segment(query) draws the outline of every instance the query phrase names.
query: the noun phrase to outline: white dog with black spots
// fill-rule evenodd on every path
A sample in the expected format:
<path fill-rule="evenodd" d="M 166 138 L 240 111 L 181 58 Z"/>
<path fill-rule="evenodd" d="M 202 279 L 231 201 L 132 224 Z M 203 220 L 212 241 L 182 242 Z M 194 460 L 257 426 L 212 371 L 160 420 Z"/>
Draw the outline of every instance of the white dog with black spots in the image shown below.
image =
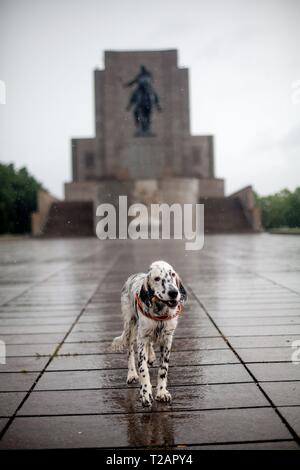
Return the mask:
<path fill-rule="evenodd" d="M 180 278 L 171 265 L 163 261 L 156 261 L 151 264 L 148 273 L 140 273 L 130 276 L 123 287 L 121 297 L 121 307 L 124 324 L 124 330 L 121 336 L 115 338 L 112 343 L 112 351 L 119 351 L 128 350 L 128 366 L 127 385 L 140 380 L 140 398 L 143 406 L 148 407 L 153 403 L 152 387 L 149 372 L 148 365 L 152 365 L 155 359 L 154 345 L 158 344 L 160 348 L 160 361 L 155 399 L 162 402 L 171 402 L 171 395 L 167 389 L 167 379 L 169 360 L 173 337 L 177 324 L 179 315 L 187 298 L 187 294 Z M 136 369 L 134 347 L 135 340 L 137 340 L 138 358 L 138 374 Z"/>

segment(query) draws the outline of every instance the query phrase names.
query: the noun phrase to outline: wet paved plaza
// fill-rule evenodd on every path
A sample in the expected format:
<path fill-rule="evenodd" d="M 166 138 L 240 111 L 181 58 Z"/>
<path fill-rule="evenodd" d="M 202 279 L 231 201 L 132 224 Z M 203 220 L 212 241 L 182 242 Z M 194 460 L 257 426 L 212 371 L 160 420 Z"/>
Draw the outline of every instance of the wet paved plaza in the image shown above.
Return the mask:
<path fill-rule="evenodd" d="M 0 364 L 0 448 L 134 447 L 138 448 L 155 447 L 216 449 L 300 449 L 300 364 L 292 363 L 293 342 L 298 340 L 300 350 L 300 236 L 260 235 L 206 236 L 204 249 L 200 252 L 184 251 L 184 243 L 164 241 L 117 241 L 101 242 L 96 239 L 50 240 L 17 240 L 0 242 L 0 340 L 6 344 L 7 364 Z M 126 386 L 126 355 L 109 352 L 110 341 L 121 332 L 120 291 L 128 275 L 145 269 L 156 259 L 168 260 L 181 275 L 189 292 L 189 301 L 177 328 L 170 361 L 169 388 L 173 397 L 172 405 L 155 403 L 152 410 L 144 410 L 138 400 L 138 386 Z M 156 382 L 157 362 L 151 371 L 152 383 Z"/>

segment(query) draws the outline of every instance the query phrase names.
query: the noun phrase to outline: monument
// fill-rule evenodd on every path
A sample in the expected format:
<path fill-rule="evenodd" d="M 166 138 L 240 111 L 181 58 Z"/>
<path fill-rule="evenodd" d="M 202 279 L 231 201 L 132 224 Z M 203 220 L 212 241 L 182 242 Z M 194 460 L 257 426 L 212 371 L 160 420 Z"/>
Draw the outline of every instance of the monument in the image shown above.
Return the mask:
<path fill-rule="evenodd" d="M 163 50 L 161 51 L 105 51 L 104 56 L 104 70 L 95 70 L 94 76 L 95 112 L 95 137 L 79 138 L 72 139 L 72 182 L 65 184 L 65 201 L 60 211 L 57 201 L 56 206 L 61 221 L 68 218 L 67 210 L 68 202 L 74 214 L 76 202 L 80 203 L 87 202 L 93 205 L 93 223 L 95 228 L 96 220 L 96 207 L 102 203 L 109 202 L 118 205 L 119 195 L 127 195 L 129 204 L 140 202 L 145 204 L 156 203 L 195 203 L 202 201 L 207 203 L 206 214 L 212 221 L 212 228 L 208 231 L 214 231 L 214 222 L 219 211 L 221 216 L 217 230 L 222 230 L 222 218 L 227 209 L 231 213 L 233 202 L 224 196 L 224 180 L 214 177 L 214 141 L 212 135 L 190 135 L 189 85 L 188 69 L 178 67 L 177 50 Z M 258 215 L 254 215 L 254 201 L 251 187 L 235 196 L 247 222 L 247 230 L 257 229 Z M 55 226 L 53 222 L 51 231 L 55 233 Z"/>
<path fill-rule="evenodd" d="M 131 200 L 142 202 L 146 199 L 164 202 L 197 202 L 200 196 L 224 197 L 224 180 L 215 178 L 214 173 L 213 136 L 190 136 L 188 70 L 177 66 L 177 50 L 165 51 L 136 51 L 124 52 L 106 51 L 104 55 L 104 70 L 95 70 L 95 138 L 72 139 L 72 160 L 73 182 L 65 184 L 66 200 L 92 199 L 99 203 L 120 194 L 127 194 Z M 133 109 L 134 117 L 128 112 Z"/>

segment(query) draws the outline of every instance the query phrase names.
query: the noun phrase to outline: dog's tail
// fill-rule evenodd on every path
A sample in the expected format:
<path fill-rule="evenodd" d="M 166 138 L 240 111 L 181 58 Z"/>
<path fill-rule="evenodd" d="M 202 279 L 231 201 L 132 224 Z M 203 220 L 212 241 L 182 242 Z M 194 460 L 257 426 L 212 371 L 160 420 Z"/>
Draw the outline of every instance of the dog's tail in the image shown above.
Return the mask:
<path fill-rule="evenodd" d="M 111 345 L 111 351 L 116 352 L 123 352 L 128 346 L 128 341 L 126 333 L 126 331 L 123 331 L 122 335 L 119 336 L 114 338 Z"/>

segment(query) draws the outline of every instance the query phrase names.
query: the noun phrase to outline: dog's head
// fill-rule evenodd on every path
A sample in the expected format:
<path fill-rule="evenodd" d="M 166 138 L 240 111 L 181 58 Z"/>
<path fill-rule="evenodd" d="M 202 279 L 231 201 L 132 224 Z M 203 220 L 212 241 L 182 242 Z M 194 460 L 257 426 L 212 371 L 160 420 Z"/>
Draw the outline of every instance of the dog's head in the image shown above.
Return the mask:
<path fill-rule="evenodd" d="M 140 293 L 141 300 L 149 307 L 151 306 L 153 297 L 165 304 L 171 308 L 177 307 L 178 303 L 185 303 L 187 296 L 186 290 L 184 287 L 178 275 L 172 266 L 166 262 L 162 261 L 156 261 L 151 264 Z"/>

